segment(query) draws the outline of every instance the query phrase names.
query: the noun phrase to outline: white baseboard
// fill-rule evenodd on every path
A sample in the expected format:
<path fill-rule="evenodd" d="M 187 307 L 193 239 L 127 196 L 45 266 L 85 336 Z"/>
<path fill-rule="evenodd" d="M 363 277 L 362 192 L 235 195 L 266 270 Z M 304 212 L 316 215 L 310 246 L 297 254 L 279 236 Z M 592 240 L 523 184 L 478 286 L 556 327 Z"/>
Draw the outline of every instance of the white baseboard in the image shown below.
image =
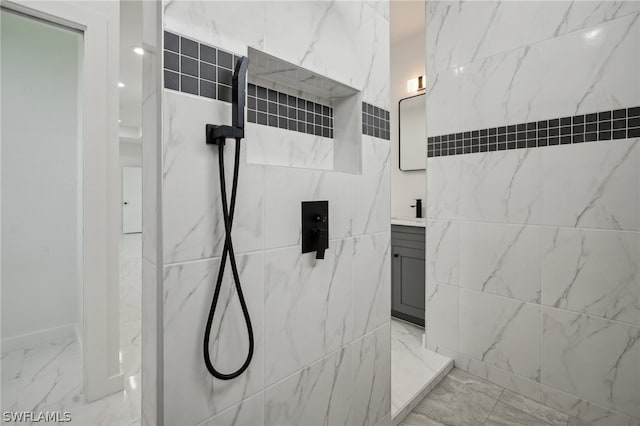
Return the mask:
<path fill-rule="evenodd" d="M 1 340 L 1 352 L 4 353 L 20 349 L 25 349 L 37 346 L 42 344 L 55 343 L 66 341 L 66 340 L 79 337 L 78 329 L 74 323 L 61 326 L 42 330 L 35 332 L 12 337 Z"/>

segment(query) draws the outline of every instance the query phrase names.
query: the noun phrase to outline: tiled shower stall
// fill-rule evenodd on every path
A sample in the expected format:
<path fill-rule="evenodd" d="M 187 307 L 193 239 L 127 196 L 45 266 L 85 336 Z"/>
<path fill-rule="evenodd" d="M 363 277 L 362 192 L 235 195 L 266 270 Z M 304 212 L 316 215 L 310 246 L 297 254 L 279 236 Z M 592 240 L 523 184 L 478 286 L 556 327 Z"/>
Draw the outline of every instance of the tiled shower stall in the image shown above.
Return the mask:
<path fill-rule="evenodd" d="M 596 425 L 631 425 L 640 423 L 640 2 L 465 2 L 429 1 L 427 5 L 427 118 L 428 140 L 427 185 L 427 347 L 454 358 L 456 366 Z"/>
<path fill-rule="evenodd" d="M 390 424 L 390 354 L 389 81 L 388 3 L 384 2 L 186 2 L 144 3 L 145 69 L 153 78 L 145 84 L 143 100 L 144 170 L 143 312 L 143 370 L 142 423 L 152 425 L 244 424 L 251 425 L 312 424 Z M 202 359 L 202 338 L 223 247 L 224 229 L 220 207 L 217 148 L 205 144 L 205 124 L 231 124 L 230 81 L 235 57 L 267 54 L 304 71 L 334 80 L 356 92 L 350 104 L 279 86 L 271 86 L 249 73 L 246 137 L 243 141 L 236 216 L 233 225 L 234 247 L 256 338 L 255 354 L 248 370 L 238 379 L 226 382 L 210 377 Z M 212 332 L 211 355 L 217 367 L 225 372 L 239 367 L 248 349 L 244 320 L 229 276 L 223 287 L 219 311 L 224 311 L 223 322 L 217 313 Z M 329 248 L 324 260 L 316 260 L 313 253 L 300 254 L 301 201 L 329 200 Z M 228 141 L 225 153 L 226 163 L 232 165 L 234 143 Z M 345 128 L 353 130 L 357 124 L 357 135 L 345 136 Z"/>

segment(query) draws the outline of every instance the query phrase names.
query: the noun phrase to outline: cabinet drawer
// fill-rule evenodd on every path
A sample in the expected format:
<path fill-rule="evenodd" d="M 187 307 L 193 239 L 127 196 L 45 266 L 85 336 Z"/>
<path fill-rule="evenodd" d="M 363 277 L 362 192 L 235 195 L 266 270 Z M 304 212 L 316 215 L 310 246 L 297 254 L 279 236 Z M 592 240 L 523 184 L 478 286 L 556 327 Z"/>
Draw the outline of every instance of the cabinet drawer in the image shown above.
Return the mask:
<path fill-rule="evenodd" d="M 404 247 L 414 249 L 425 250 L 425 228 L 420 227 L 416 227 L 393 225 L 391 233 L 391 242 L 392 246 Z"/>

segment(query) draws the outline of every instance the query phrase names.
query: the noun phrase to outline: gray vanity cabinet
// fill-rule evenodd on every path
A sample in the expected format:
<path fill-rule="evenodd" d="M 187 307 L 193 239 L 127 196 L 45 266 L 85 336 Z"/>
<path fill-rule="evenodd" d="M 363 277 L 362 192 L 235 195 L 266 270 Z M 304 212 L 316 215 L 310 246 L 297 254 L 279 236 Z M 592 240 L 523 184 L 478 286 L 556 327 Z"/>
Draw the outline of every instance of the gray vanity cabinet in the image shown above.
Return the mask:
<path fill-rule="evenodd" d="M 392 316 L 420 325 L 424 327 L 425 299 L 425 228 L 408 226 L 392 225 L 391 230 L 392 279 L 391 310 Z"/>

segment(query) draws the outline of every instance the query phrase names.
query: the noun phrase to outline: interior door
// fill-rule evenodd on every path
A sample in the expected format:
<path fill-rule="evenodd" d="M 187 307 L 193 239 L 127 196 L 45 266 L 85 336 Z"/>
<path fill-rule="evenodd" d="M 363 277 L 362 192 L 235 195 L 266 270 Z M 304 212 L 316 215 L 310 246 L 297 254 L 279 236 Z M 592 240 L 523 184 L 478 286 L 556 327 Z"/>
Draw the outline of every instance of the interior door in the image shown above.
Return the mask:
<path fill-rule="evenodd" d="M 122 219 L 123 233 L 138 233 L 142 232 L 142 167 L 123 167 L 122 176 Z"/>

